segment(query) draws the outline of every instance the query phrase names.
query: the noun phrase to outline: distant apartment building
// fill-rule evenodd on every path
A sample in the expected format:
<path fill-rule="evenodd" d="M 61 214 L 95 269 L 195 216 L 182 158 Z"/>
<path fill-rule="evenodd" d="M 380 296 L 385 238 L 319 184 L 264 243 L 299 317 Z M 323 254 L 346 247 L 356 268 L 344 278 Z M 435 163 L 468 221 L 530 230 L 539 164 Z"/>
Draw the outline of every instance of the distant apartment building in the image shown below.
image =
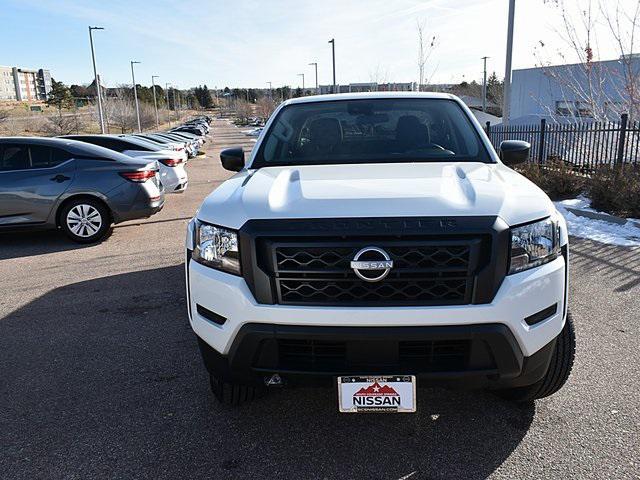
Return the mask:
<path fill-rule="evenodd" d="M 0 100 L 16 100 L 16 92 L 14 79 L 13 75 L 13 71 L 12 67 L 8 67 L 0 66 Z"/>
<path fill-rule="evenodd" d="M 414 91 L 416 88 L 416 82 L 383 83 L 369 82 L 365 82 L 363 83 L 352 83 L 344 85 L 337 85 L 338 93 L 367 92 L 382 91 Z M 319 85 L 320 94 L 331 94 L 333 90 L 333 85 Z"/>
<path fill-rule="evenodd" d="M 18 67 L 12 67 L 0 66 L 0 100 L 26 101 L 24 102 L 47 100 L 52 88 L 52 84 L 50 71 L 45 69 L 39 69 L 37 70 Z"/>
<path fill-rule="evenodd" d="M 512 124 L 526 124 L 539 122 L 542 118 L 562 123 L 591 121 L 595 119 L 618 120 L 621 113 L 628 113 L 629 101 L 629 86 L 640 79 L 640 55 L 637 54 L 615 60 L 593 62 L 589 64 L 571 64 L 514 70 L 512 74 L 512 86 L 510 106 L 510 120 Z"/>

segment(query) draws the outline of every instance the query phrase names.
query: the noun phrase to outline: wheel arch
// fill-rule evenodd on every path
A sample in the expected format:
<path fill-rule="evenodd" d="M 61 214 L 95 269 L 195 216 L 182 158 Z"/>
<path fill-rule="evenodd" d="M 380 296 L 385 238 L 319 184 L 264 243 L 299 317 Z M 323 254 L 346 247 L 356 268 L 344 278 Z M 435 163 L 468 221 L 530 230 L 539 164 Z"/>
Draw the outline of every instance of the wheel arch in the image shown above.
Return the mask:
<path fill-rule="evenodd" d="M 56 227 L 60 227 L 61 214 L 65 207 L 70 203 L 76 200 L 87 199 L 98 202 L 103 205 L 107 212 L 109 216 L 109 222 L 110 224 L 114 222 L 114 214 L 107 201 L 99 195 L 94 194 L 90 193 L 77 193 L 70 195 L 60 202 L 56 210 L 54 219 Z"/>

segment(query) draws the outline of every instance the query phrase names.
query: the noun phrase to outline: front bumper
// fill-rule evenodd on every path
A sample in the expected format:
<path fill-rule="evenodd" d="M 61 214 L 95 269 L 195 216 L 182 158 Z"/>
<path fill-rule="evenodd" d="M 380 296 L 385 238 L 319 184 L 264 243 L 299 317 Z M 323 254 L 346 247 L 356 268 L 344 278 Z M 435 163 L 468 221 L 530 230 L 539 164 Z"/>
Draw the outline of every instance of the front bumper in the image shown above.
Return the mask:
<path fill-rule="evenodd" d="M 350 338 L 365 338 L 381 335 L 385 342 L 376 344 L 383 349 L 397 351 L 398 343 L 420 339 L 427 341 L 466 339 L 470 341 L 470 352 L 485 352 L 459 370 L 449 368 L 443 371 L 413 371 L 420 376 L 449 380 L 471 377 L 503 387 L 534 383 L 546 370 L 556 337 L 560 334 L 565 321 L 566 282 L 565 255 L 545 265 L 506 277 L 491 303 L 474 305 L 423 307 L 312 307 L 257 304 L 244 279 L 209 268 L 187 259 L 187 281 L 190 323 L 201 342 L 201 346 L 223 371 L 235 379 L 256 380 L 269 372 L 287 373 L 279 364 L 256 362 L 265 342 L 278 341 L 281 335 L 290 337 L 293 330 L 298 339 L 311 341 L 314 337 L 330 335 L 333 340 L 343 342 L 349 350 Z M 359 373 L 372 375 L 386 373 L 407 373 L 408 368 L 392 360 L 386 369 L 384 362 L 366 365 Z M 309 375 L 324 376 L 352 373 L 352 368 L 340 367 L 324 371 L 306 369 L 287 372 L 291 375 Z M 556 312 L 531 327 L 524 319 L 557 304 Z M 198 306 L 225 318 L 222 324 L 207 319 L 198 312 Z M 372 358 L 377 358 L 373 342 L 369 347 Z"/>
<path fill-rule="evenodd" d="M 220 354 L 199 338 L 199 345 L 205 365 L 211 373 L 230 382 L 259 385 L 276 373 L 288 383 L 325 383 L 340 375 L 354 375 L 358 376 L 410 374 L 432 385 L 502 388 L 530 385 L 542 378 L 548 368 L 555 344 L 555 339 L 529 358 L 523 355 L 514 337 L 505 325 L 497 324 L 462 326 L 417 327 L 317 327 L 255 324 L 250 323 L 242 326 L 227 356 Z"/>

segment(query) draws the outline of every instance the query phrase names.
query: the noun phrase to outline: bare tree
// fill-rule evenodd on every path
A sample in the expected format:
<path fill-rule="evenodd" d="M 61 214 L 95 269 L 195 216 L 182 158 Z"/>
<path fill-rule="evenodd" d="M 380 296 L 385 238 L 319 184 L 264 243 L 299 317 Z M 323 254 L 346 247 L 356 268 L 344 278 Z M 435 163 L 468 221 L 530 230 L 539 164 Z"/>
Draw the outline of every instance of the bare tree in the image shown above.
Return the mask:
<path fill-rule="evenodd" d="M 275 109 L 276 105 L 272 98 L 266 97 L 261 97 L 257 102 L 256 106 L 257 114 L 265 120 L 269 118 Z"/>
<path fill-rule="evenodd" d="M 253 111 L 251 104 L 247 101 L 238 99 L 235 106 L 235 112 L 238 117 L 242 122 L 246 122 L 251 115 L 252 115 Z"/>
<path fill-rule="evenodd" d="M 137 121 L 134 101 L 130 96 L 128 88 L 118 88 L 114 97 L 107 97 L 104 102 L 104 108 L 108 124 L 114 126 L 122 133 L 126 133 L 134 130 L 137 126 Z"/>
<path fill-rule="evenodd" d="M 535 53 L 538 62 L 546 76 L 560 87 L 563 101 L 562 114 L 577 119 L 587 116 L 597 121 L 611 120 L 626 112 L 636 119 L 640 109 L 640 77 L 637 57 L 633 55 L 637 46 L 636 42 L 640 20 L 640 0 L 625 2 L 618 0 L 601 0 L 597 3 L 593 0 L 583 0 L 576 9 L 568 6 L 565 0 L 547 0 L 561 14 L 562 26 L 557 33 L 565 47 L 555 53 L 565 65 L 552 66 L 545 42 L 540 41 Z M 598 46 L 601 42 L 603 33 L 616 45 L 620 60 L 614 65 L 600 63 Z M 555 118 L 557 108 L 546 106 L 549 115 Z M 577 105 L 573 108 L 563 108 L 568 105 Z"/>
<path fill-rule="evenodd" d="M 371 84 L 372 82 L 376 87 L 376 91 L 380 88 L 381 84 L 386 86 L 389 82 L 389 73 L 387 69 L 379 64 L 377 64 L 375 69 L 371 70 L 369 74 Z"/>
<path fill-rule="evenodd" d="M 85 130 L 86 124 L 85 118 L 81 115 L 79 113 L 76 108 L 75 112 L 63 114 L 59 111 L 57 115 L 49 116 L 41 127 L 41 129 L 44 133 L 57 136 L 62 135 L 77 134 Z"/>
<path fill-rule="evenodd" d="M 425 69 L 428 61 L 437 47 L 437 40 L 435 35 L 429 36 L 425 33 L 426 23 L 423 19 L 423 21 L 417 21 L 416 25 L 418 36 L 418 68 L 419 72 L 418 91 L 421 91 L 422 86 L 426 83 L 430 83 L 432 77 L 436 69 L 432 69 L 431 73 L 427 76 Z"/>

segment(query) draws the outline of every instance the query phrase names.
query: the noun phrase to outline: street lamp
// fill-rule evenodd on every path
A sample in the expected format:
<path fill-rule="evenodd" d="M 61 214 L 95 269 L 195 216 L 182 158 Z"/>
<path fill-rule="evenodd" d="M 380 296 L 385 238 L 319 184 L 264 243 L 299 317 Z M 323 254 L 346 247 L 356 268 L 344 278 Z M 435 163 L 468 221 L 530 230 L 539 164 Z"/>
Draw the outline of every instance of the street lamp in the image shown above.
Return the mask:
<path fill-rule="evenodd" d="M 332 55 L 333 75 L 333 82 L 332 93 L 337 93 L 336 90 L 336 83 L 335 62 L 335 39 L 331 38 L 333 39 L 327 42 L 332 44 Z"/>
<path fill-rule="evenodd" d="M 302 77 L 302 96 L 305 96 L 305 83 L 304 79 L 305 77 L 304 73 L 300 73 L 297 75 Z"/>
<path fill-rule="evenodd" d="M 159 118 L 157 104 L 156 96 L 155 79 L 160 77 L 156 75 L 152 75 L 152 87 L 154 103 L 154 106 L 156 118 L 156 125 L 159 130 Z"/>
<path fill-rule="evenodd" d="M 487 59 L 491 57 L 489 57 L 485 56 L 480 58 L 484 61 L 483 78 L 482 100 L 482 112 L 486 112 L 487 89 Z"/>
<path fill-rule="evenodd" d="M 310 67 L 312 64 L 315 68 L 315 84 L 316 94 L 318 94 L 318 70 L 317 68 L 318 66 L 317 62 L 313 62 L 309 63 Z"/>
<path fill-rule="evenodd" d="M 510 118 L 510 106 L 512 58 L 513 42 L 514 21 L 515 7 L 515 0 L 509 0 L 508 27 L 507 35 L 506 58 L 504 83 L 503 96 L 503 125 L 508 125 Z"/>
<path fill-rule="evenodd" d="M 166 82 L 165 85 L 165 90 L 166 102 L 167 110 L 169 110 L 168 120 L 169 122 L 169 126 L 171 126 L 170 103 L 169 105 L 169 87 L 170 83 Z"/>
<path fill-rule="evenodd" d="M 140 133 L 142 132 L 141 125 L 139 107 L 137 92 L 137 89 L 135 79 L 134 68 L 134 64 L 139 64 L 142 62 L 136 61 L 131 61 L 130 64 L 131 64 L 131 68 L 133 85 L 134 95 L 136 110 L 138 129 Z"/>
<path fill-rule="evenodd" d="M 94 80 L 96 87 L 96 91 L 98 107 L 99 123 L 100 123 L 101 133 L 104 134 L 105 132 L 105 125 L 102 105 L 101 94 L 101 90 L 96 65 L 95 55 L 93 43 L 92 32 L 94 30 L 104 30 L 104 27 L 94 27 L 88 26 L 89 30 L 90 42 L 94 75 Z"/>

